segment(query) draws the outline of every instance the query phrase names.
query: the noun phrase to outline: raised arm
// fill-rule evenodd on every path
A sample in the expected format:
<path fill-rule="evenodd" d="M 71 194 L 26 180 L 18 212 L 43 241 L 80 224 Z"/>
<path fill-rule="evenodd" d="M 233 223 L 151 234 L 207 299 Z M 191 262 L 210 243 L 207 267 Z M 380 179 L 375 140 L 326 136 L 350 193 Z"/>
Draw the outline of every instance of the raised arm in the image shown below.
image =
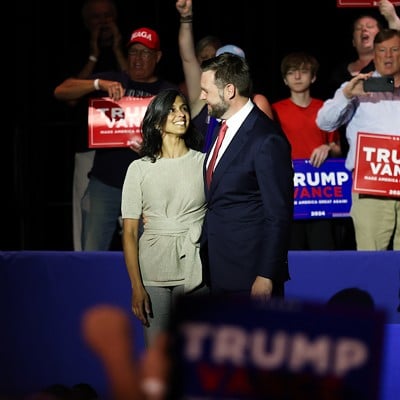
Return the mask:
<path fill-rule="evenodd" d="M 396 10 L 393 3 L 388 0 L 380 0 L 378 3 L 379 10 L 381 14 L 385 18 L 388 23 L 389 28 L 394 29 L 400 30 L 400 17 L 397 15 Z"/>
<path fill-rule="evenodd" d="M 180 25 L 178 37 L 179 50 L 186 84 L 187 88 L 192 117 L 194 117 L 200 112 L 204 105 L 204 101 L 200 99 L 201 90 L 200 85 L 201 71 L 199 63 L 196 56 L 192 23 L 193 17 L 192 4 L 192 0 L 177 0 L 176 7 L 180 15 Z"/>
<path fill-rule="evenodd" d="M 77 100 L 93 92 L 100 90 L 108 92 L 108 96 L 114 100 L 119 100 L 123 97 L 125 90 L 120 82 L 101 79 L 84 79 L 68 78 L 55 88 L 54 95 L 58 100 L 69 101 Z"/>

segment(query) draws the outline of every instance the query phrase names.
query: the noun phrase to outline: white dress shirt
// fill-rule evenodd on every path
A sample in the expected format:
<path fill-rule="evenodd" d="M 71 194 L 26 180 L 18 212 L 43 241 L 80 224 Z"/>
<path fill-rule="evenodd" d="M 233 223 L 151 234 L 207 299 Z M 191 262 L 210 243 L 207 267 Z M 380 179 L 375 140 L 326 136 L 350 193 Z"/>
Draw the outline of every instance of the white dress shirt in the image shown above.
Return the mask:
<path fill-rule="evenodd" d="M 249 114 L 254 106 L 254 103 L 249 99 L 247 103 L 235 114 L 225 121 L 228 128 L 226 132 L 225 137 L 221 145 L 217 159 L 215 164 L 214 171 L 219 161 L 232 140 L 239 129 L 243 122 Z M 207 168 L 215 148 L 216 141 L 215 141 L 211 150 L 209 156 L 207 160 Z"/>

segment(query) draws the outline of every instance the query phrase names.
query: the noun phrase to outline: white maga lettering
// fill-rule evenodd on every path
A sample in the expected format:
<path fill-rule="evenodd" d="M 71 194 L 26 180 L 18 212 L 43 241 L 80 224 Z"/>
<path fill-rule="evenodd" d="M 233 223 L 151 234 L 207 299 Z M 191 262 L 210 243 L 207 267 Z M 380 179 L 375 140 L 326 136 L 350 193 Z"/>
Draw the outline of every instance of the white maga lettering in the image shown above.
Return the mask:
<path fill-rule="evenodd" d="M 148 33 L 144 31 L 138 31 L 140 32 L 136 32 L 133 34 L 131 39 L 133 39 L 137 37 L 142 37 L 148 39 L 150 41 L 152 41 L 152 34 L 150 33 Z"/>

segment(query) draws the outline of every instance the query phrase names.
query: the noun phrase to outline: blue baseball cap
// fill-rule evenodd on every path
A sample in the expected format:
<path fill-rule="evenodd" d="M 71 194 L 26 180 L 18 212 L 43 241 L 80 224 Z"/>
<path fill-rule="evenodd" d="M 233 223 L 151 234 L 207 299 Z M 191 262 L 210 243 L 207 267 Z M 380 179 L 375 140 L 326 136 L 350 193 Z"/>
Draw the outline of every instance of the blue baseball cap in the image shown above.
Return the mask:
<path fill-rule="evenodd" d="M 243 58 L 245 58 L 245 54 L 243 50 L 239 47 L 232 44 L 228 44 L 219 48 L 216 52 L 216 56 L 218 56 L 221 54 L 225 53 L 229 53 L 237 55 Z"/>

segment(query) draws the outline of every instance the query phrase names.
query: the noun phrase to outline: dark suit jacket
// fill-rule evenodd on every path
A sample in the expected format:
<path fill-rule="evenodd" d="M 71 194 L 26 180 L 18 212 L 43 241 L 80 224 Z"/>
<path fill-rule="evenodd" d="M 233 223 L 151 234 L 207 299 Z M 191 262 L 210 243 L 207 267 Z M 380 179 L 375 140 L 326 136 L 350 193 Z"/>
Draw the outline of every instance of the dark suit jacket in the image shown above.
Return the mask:
<path fill-rule="evenodd" d="M 281 283 L 289 279 L 287 258 L 291 225 L 293 214 L 293 173 L 290 144 L 278 125 L 255 106 L 239 129 L 215 168 L 210 188 L 205 187 L 208 206 L 204 222 L 201 242 L 204 253 L 208 253 L 208 269 L 211 288 L 215 290 L 238 291 L 250 291 L 257 274 Z M 205 180 L 205 169 L 209 153 L 207 153 L 203 171 Z"/>

